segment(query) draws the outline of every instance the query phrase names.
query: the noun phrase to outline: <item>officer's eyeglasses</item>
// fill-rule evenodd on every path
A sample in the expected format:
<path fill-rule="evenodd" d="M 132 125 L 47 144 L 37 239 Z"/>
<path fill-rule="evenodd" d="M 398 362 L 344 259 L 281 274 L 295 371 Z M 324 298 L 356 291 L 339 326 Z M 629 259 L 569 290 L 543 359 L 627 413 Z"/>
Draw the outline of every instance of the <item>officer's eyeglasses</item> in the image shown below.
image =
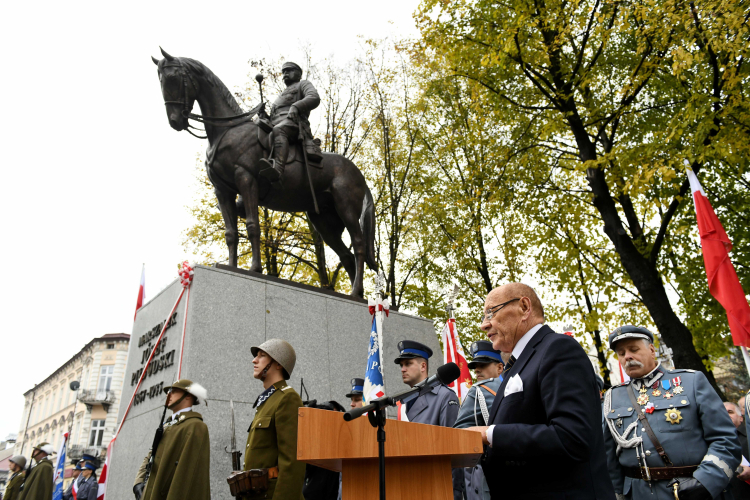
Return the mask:
<path fill-rule="evenodd" d="M 481 324 L 488 322 L 492 319 L 495 313 L 499 311 L 508 304 L 522 299 L 519 298 L 515 298 L 487 309 L 484 313 Z"/>

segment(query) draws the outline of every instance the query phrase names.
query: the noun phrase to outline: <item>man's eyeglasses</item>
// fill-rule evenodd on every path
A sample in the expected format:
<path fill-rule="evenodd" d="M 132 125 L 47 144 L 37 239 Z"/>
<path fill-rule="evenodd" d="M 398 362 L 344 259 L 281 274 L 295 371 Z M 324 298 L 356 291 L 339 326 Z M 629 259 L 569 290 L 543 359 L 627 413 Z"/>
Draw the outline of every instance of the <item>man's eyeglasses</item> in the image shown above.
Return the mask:
<path fill-rule="evenodd" d="M 519 298 L 510 299 L 510 300 L 492 307 L 485 311 L 482 320 L 482 324 L 491 320 L 496 312 L 500 311 L 506 305 L 515 301 L 522 300 Z"/>

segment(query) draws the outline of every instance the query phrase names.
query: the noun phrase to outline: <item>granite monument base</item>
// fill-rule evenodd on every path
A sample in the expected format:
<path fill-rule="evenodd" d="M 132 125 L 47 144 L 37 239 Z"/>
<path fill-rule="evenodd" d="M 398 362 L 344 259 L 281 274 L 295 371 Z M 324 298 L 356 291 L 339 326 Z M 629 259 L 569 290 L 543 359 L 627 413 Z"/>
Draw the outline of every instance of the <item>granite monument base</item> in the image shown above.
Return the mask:
<path fill-rule="evenodd" d="M 165 320 L 169 322 L 165 336 L 143 382 L 112 451 L 107 488 L 107 500 L 131 500 L 133 482 L 139 467 L 150 446 L 161 415 L 164 402 L 163 388 L 175 380 L 179 363 L 183 322 L 187 319 L 182 357 L 181 377 L 200 382 L 208 391 L 207 405 L 197 407 L 209 429 L 211 445 L 210 473 L 212 498 L 231 499 L 226 479 L 231 472 L 231 457 L 224 449 L 230 445 L 230 400 L 234 400 L 237 448 L 244 453 L 248 429 L 254 413 L 252 405 L 263 389 L 261 381 L 253 379 L 250 348 L 272 338 L 286 339 L 296 349 L 297 363 L 289 383 L 299 393 L 304 380 L 303 400 L 336 401 L 347 407 L 351 378 L 364 376 L 372 320 L 365 300 L 232 268 L 196 266 L 188 303 L 186 294 L 170 319 L 166 319 L 182 288 L 177 279 L 139 310 L 133 327 L 126 376 L 118 418 L 120 422 L 148 357 Z M 385 393 L 393 393 L 404 389 L 398 366 L 392 362 L 398 355 L 397 342 L 404 339 L 417 340 L 431 347 L 436 354 L 430 364 L 431 375 L 442 362 L 438 339 L 431 320 L 393 311 L 383 324 Z"/>

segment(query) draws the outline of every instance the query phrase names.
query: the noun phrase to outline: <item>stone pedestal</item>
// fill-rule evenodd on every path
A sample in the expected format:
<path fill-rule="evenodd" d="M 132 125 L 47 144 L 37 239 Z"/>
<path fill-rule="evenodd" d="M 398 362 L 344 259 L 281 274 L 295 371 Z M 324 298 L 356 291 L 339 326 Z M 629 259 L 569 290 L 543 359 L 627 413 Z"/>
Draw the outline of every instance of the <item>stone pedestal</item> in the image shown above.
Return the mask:
<path fill-rule="evenodd" d="M 262 390 L 261 381 L 253 380 L 250 347 L 271 338 L 281 338 L 291 343 L 297 353 L 297 363 L 289 383 L 299 393 L 302 379 L 308 393 L 301 392 L 302 399 L 336 400 L 347 408 L 351 378 L 364 376 L 372 320 L 365 300 L 231 268 L 197 266 L 190 292 L 181 376 L 201 383 L 208 391 L 208 404 L 195 409 L 202 414 L 211 436 L 211 490 L 213 498 L 231 499 L 226 480 L 231 471 L 231 457 L 223 449 L 230 444 L 230 398 L 234 401 L 237 445 L 244 452 L 248 428 L 254 412 L 251 406 Z M 107 500 L 131 500 L 133 480 L 152 441 L 165 400 L 161 389 L 175 379 L 179 361 L 181 336 L 186 307 L 186 294 L 170 321 L 162 347 L 153 362 L 114 446 L 109 472 Z M 180 281 L 176 280 L 139 310 L 133 329 L 118 422 L 122 419 L 142 368 L 166 318 L 181 290 Z M 430 366 L 431 374 L 443 363 L 438 338 L 430 320 L 393 311 L 383 324 L 385 393 L 393 393 L 404 389 L 398 366 L 392 362 L 398 355 L 397 342 L 404 339 L 420 341 L 431 347 L 435 353 Z"/>

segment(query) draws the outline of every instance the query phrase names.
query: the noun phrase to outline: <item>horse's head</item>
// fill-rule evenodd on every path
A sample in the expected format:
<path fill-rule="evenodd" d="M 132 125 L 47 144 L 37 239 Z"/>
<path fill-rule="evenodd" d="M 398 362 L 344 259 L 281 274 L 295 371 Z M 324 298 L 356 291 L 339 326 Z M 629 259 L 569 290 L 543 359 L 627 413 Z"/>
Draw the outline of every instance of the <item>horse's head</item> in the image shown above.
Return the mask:
<path fill-rule="evenodd" d="M 170 55 L 161 49 L 164 59 L 158 60 L 152 56 L 153 63 L 157 65 L 159 78 L 163 97 L 170 126 L 179 132 L 188 128 L 188 115 L 191 111 L 197 97 L 198 88 L 195 80 L 190 73 L 190 69 L 184 60 Z"/>

